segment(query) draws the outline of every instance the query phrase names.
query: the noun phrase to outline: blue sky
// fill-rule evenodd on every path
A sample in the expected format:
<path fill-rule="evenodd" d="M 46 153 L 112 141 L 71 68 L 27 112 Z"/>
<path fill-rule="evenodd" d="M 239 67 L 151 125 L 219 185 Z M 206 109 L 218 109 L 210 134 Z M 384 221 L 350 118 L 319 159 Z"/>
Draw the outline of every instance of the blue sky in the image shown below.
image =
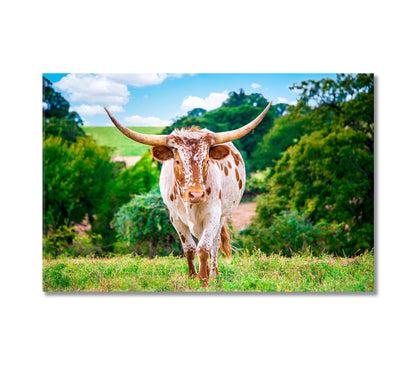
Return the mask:
<path fill-rule="evenodd" d="M 175 118 L 185 115 L 191 109 L 199 107 L 209 110 L 219 107 L 231 91 L 238 91 L 242 88 L 247 94 L 260 93 L 268 100 L 272 100 L 274 104 L 281 102 L 293 104 L 297 101 L 297 94 L 288 88 L 294 83 L 309 79 L 320 79 L 326 77 L 334 78 L 336 74 L 42 74 L 54 84 L 54 88 L 64 96 L 71 104 L 71 110 L 75 110 L 81 115 L 85 126 L 110 126 L 110 121 L 104 111 L 103 106 L 107 107 L 114 116 L 123 124 L 127 126 L 166 126 L 173 122 Z"/>

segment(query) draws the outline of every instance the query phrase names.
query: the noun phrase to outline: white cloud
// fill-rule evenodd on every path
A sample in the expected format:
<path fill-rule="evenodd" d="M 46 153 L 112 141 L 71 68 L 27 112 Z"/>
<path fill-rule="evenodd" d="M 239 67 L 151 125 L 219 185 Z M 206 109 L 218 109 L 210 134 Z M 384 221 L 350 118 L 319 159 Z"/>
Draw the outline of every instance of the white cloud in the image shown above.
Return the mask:
<path fill-rule="evenodd" d="M 106 114 L 102 105 L 92 105 L 82 104 L 82 105 L 71 107 L 71 111 L 76 111 L 79 115 L 84 116 L 89 116 L 99 114 Z M 124 112 L 124 110 L 121 106 L 117 105 L 110 105 L 106 108 L 112 113 L 117 113 Z"/>
<path fill-rule="evenodd" d="M 129 92 L 125 84 L 115 82 L 107 77 L 101 75 L 85 74 L 69 74 L 54 85 L 60 90 L 69 93 L 69 102 L 79 102 L 95 104 L 116 105 L 125 105 L 128 101 Z"/>
<path fill-rule="evenodd" d="M 181 77 L 183 74 L 101 74 L 101 76 L 108 78 L 116 82 L 137 87 L 141 87 L 161 84 L 164 80 L 170 77 Z"/>
<path fill-rule="evenodd" d="M 124 121 L 125 121 L 126 124 L 138 126 L 155 127 L 164 127 L 168 126 L 172 124 L 172 121 L 166 120 L 162 120 L 156 117 L 142 117 L 138 115 L 132 115 L 134 116 L 125 117 Z"/>
<path fill-rule="evenodd" d="M 253 89 L 256 89 L 261 87 L 261 85 L 257 83 L 252 83 L 251 86 Z"/>
<path fill-rule="evenodd" d="M 224 91 L 223 93 L 216 93 L 214 92 L 204 99 L 196 96 L 189 96 L 184 99 L 181 106 L 181 109 L 187 112 L 193 109 L 198 108 L 202 108 L 208 110 L 212 110 L 220 107 L 223 102 L 228 98 L 228 92 Z"/>
<path fill-rule="evenodd" d="M 296 105 L 297 101 L 296 100 L 294 101 L 289 102 L 287 98 L 282 97 L 278 97 L 276 101 L 276 104 L 280 104 L 280 103 L 292 105 Z"/>

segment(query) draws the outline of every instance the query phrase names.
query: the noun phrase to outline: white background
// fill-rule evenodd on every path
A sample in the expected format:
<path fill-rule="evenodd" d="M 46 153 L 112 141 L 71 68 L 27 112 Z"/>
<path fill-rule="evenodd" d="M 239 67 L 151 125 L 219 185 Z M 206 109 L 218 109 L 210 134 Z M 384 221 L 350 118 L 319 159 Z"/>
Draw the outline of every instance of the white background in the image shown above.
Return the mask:
<path fill-rule="evenodd" d="M 3 2 L 0 7 L 1 63 L 1 226 L 0 371 L 4 373 L 223 373 L 340 373 L 415 372 L 415 289 L 415 196 L 415 114 L 415 34 L 414 12 L 410 1 L 351 1 L 343 3 L 331 1 L 214 1 L 200 3 L 193 1 L 147 1 L 145 5 L 127 1 L 75 1 L 68 2 L 48 1 Z M 376 74 L 376 293 L 371 295 L 191 295 L 44 295 L 41 282 L 42 151 L 41 146 L 41 76 L 42 72 L 117 72 L 160 72 L 181 73 L 204 72 L 258 72 L 281 73 L 372 72 Z"/>

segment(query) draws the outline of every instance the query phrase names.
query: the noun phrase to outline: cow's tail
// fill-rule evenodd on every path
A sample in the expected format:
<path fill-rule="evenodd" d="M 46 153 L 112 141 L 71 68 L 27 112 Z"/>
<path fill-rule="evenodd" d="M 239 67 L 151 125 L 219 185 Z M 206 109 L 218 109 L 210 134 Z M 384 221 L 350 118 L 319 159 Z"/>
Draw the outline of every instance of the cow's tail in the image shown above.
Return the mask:
<path fill-rule="evenodd" d="M 231 262 L 232 252 L 232 248 L 230 242 L 230 232 L 227 221 L 225 221 L 222 227 L 221 232 L 221 236 L 220 249 L 222 253 L 226 256 L 226 260 L 229 264 Z"/>

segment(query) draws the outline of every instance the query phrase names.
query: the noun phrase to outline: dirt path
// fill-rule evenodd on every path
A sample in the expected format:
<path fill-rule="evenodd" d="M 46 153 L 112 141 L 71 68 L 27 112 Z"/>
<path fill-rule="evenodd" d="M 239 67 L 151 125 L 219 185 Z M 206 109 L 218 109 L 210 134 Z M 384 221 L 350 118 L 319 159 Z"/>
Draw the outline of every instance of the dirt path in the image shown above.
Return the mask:
<path fill-rule="evenodd" d="M 240 231 L 244 229 L 248 226 L 255 214 L 256 202 L 244 202 L 239 204 L 239 205 L 234 211 L 231 216 L 232 225 L 236 231 Z"/>
<path fill-rule="evenodd" d="M 125 162 L 127 167 L 133 166 L 136 163 L 141 159 L 141 156 L 115 156 L 110 160 L 114 162 L 117 161 L 121 161 Z"/>

